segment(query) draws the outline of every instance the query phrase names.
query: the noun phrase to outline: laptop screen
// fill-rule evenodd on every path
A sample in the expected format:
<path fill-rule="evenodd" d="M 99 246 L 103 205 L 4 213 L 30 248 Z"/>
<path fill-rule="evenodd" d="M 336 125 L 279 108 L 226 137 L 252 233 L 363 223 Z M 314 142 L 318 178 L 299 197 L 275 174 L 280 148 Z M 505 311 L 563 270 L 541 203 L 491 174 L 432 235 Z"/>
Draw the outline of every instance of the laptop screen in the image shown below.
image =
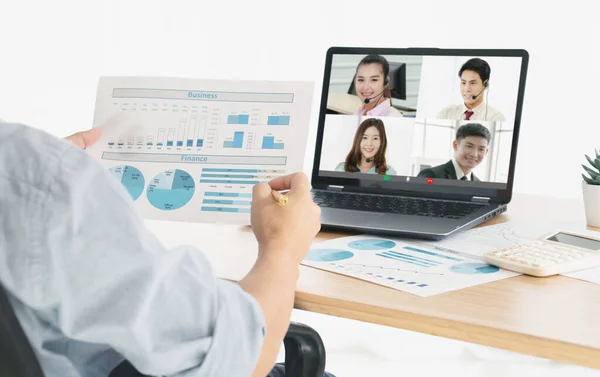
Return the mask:
<path fill-rule="evenodd" d="M 511 53 L 477 50 L 482 54 L 473 54 L 460 50 L 389 50 L 332 48 L 328 53 L 323 91 L 325 110 L 321 114 L 315 165 L 319 177 L 348 185 L 409 190 L 470 193 L 494 196 L 507 191 L 512 183 L 511 166 L 516 148 L 527 56 L 520 51 Z"/>

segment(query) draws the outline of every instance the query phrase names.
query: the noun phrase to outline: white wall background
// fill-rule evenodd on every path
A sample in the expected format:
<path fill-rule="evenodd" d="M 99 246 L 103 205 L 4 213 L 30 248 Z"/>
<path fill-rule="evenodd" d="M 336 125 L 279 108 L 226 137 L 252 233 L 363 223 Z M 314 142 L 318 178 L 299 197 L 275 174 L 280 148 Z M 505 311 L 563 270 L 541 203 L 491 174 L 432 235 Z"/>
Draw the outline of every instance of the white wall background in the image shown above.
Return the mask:
<path fill-rule="evenodd" d="M 372 117 L 364 117 L 344 115 L 327 115 L 326 119 L 320 168 L 323 170 L 334 170 L 339 163 L 345 161 L 347 155 L 352 148 L 355 132 L 362 121 Z M 382 120 L 386 131 L 387 141 L 386 160 L 388 167 L 393 167 L 396 171 L 397 175 L 410 175 L 412 148 L 413 150 L 414 119 L 397 117 L 375 117 Z"/>
<path fill-rule="evenodd" d="M 600 123 L 596 114 L 600 78 L 596 71 L 600 64 L 600 25 L 593 1 L 573 0 L 568 3 L 552 1 L 542 3 L 516 0 L 496 0 L 483 2 L 431 0 L 415 1 L 383 0 L 367 6 L 364 1 L 324 1 L 308 0 L 300 2 L 264 1 L 125 0 L 83 1 L 66 0 L 46 1 L 2 1 L 0 7 L 0 118 L 30 124 L 61 136 L 91 126 L 97 81 L 100 75 L 158 75 L 184 77 L 292 80 L 308 80 L 317 82 L 307 151 L 305 171 L 310 173 L 325 52 L 331 45 L 397 47 L 492 48 L 524 48 L 531 54 L 524 106 L 514 191 L 579 198 L 583 155 L 600 146 Z M 380 32 L 372 27 L 383 18 L 386 22 Z"/>
<path fill-rule="evenodd" d="M 456 105 L 464 103 L 460 92 L 460 80 L 458 73 L 462 65 L 473 57 L 448 57 L 431 56 L 423 58 L 422 76 L 417 111 L 417 118 L 436 118 L 438 113 L 444 108 L 450 105 Z M 506 121 L 514 122 L 518 93 L 521 64 L 521 58 L 507 57 L 481 57 L 490 65 L 491 71 L 488 90 L 480 94 L 484 97 L 484 102 L 502 112 Z"/>

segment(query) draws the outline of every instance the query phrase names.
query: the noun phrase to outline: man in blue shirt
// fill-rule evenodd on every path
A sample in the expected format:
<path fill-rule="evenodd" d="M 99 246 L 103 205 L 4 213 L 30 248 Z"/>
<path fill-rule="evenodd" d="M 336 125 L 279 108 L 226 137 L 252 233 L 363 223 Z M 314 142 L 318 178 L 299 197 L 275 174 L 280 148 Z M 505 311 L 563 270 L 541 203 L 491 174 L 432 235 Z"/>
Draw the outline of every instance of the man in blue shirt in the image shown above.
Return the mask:
<path fill-rule="evenodd" d="M 126 359 L 140 372 L 147 375 L 180 377 L 205 376 L 257 376 L 276 375 L 272 369 L 290 320 L 299 265 L 320 227 L 320 210 L 311 200 L 308 181 L 303 174 L 290 175 L 254 186 L 252 202 L 252 227 L 259 244 L 258 258 L 250 272 L 237 284 L 216 278 L 206 258 L 200 251 L 186 245 L 167 251 L 153 234 L 146 229 L 127 191 L 83 149 L 98 139 L 98 129 L 76 134 L 64 140 L 24 125 L 0 123 L 0 281 L 47 377 L 106 377 L 114 367 Z M 271 189 L 290 189 L 286 206 L 276 205 L 271 196 Z"/>

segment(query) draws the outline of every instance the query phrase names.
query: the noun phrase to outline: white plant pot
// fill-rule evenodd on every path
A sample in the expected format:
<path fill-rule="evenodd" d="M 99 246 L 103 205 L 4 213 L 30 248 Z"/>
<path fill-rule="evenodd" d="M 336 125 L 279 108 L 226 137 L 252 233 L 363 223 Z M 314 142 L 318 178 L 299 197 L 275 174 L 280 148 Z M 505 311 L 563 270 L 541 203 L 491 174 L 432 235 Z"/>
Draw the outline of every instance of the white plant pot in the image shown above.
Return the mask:
<path fill-rule="evenodd" d="M 582 181 L 582 186 L 584 206 L 587 225 L 595 227 L 600 227 L 600 185 L 591 185 L 584 181 Z"/>

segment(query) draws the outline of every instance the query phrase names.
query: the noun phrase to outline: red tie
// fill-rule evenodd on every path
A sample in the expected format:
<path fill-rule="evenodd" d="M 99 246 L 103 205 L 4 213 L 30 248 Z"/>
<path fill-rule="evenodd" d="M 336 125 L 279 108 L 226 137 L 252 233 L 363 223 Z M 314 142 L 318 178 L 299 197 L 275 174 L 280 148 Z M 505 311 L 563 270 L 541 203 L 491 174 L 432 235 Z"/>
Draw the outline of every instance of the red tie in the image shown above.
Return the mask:
<path fill-rule="evenodd" d="M 466 110 L 464 114 L 465 114 L 465 120 L 469 120 L 471 116 L 474 112 L 470 110 Z"/>

